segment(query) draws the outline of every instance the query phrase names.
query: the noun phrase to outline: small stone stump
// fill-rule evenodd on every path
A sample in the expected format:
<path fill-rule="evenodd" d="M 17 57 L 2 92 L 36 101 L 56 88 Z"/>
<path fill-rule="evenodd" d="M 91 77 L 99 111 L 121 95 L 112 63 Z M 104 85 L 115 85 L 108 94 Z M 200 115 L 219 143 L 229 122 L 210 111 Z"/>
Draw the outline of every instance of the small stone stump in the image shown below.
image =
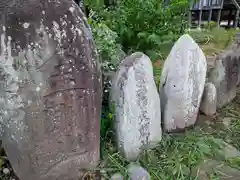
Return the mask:
<path fill-rule="evenodd" d="M 148 180 L 152 179 L 150 177 L 150 175 L 147 170 L 140 166 L 136 164 L 130 164 L 127 169 L 129 176 L 131 180 Z"/>
<path fill-rule="evenodd" d="M 113 176 L 112 175 L 110 180 L 124 180 L 124 177 L 119 173 L 115 173 Z"/>
<path fill-rule="evenodd" d="M 205 86 L 203 95 L 200 108 L 201 112 L 203 112 L 205 115 L 210 116 L 214 115 L 216 112 L 216 108 L 217 98 L 216 89 L 214 85 L 215 84 L 210 83 L 206 83 Z"/>

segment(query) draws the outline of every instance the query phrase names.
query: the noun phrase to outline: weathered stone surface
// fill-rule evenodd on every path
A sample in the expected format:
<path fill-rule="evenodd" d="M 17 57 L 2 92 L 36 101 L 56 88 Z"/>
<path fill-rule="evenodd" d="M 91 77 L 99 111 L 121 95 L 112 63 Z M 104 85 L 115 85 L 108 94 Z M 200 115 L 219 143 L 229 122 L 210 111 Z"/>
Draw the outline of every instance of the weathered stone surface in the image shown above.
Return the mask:
<path fill-rule="evenodd" d="M 150 180 L 151 178 L 150 179 L 150 174 L 142 167 L 138 165 L 134 164 L 130 164 L 127 169 L 129 176 L 131 180 Z"/>
<path fill-rule="evenodd" d="M 236 88 L 240 81 L 240 48 L 237 46 L 231 46 L 231 49 L 225 51 L 217 56 L 216 63 L 216 64 L 212 71 L 210 72 L 209 77 L 209 81 L 213 83 L 215 85 L 217 92 L 217 108 L 221 108 L 222 107 L 233 100 L 235 98 L 236 94 Z"/>
<path fill-rule="evenodd" d="M 217 99 L 216 89 L 214 85 L 215 84 L 210 83 L 206 83 L 205 85 L 202 99 L 200 109 L 205 115 L 210 116 L 214 115 L 216 112 L 216 104 L 217 100 L 216 97 Z"/>
<path fill-rule="evenodd" d="M 192 125 L 196 122 L 202 95 L 203 93 L 205 82 L 207 67 L 206 59 L 202 51 L 192 38 L 189 35 L 185 34 L 176 42 L 171 51 L 167 59 L 164 64 L 161 77 L 160 84 L 160 94 L 162 114 L 164 125 L 165 130 L 169 132 L 176 131 Z"/>
<path fill-rule="evenodd" d="M 114 174 L 111 178 L 111 180 L 124 180 L 123 176 L 119 173 Z"/>
<path fill-rule="evenodd" d="M 231 125 L 233 118 L 231 117 L 224 117 L 222 120 L 222 122 L 223 126 L 227 129 L 231 129 Z"/>
<path fill-rule="evenodd" d="M 238 157 L 240 157 L 240 151 L 239 151 L 234 147 L 230 144 L 226 143 L 224 143 L 224 148 L 223 149 L 224 155 L 226 159 Z"/>
<path fill-rule="evenodd" d="M 0 30 L 1 40 L 0 53 L 0 112 L 1 136 L 5 150 L 12 165 L 14 170 L 21 180 L 55 180 L 59 179 L 64 180 L 78 180 L 79 169 L 95 167 L 98 163 L 99 158 L 100 130 L 99 124 L 100 120 L 101 98 L 101 75 L 99 66 L 97 60 L 96 51 L 92 41 L 87 35 L 87 19 L 74 2 L 67 0 L 18 0 L 13 6 L 6 8 L 5 21 L 1 21 Z"/>
<path fill-rule="evenodd" d="M 240 171 L 237 169 L 231 168 L 231 167 L 226 165 L 222 162 L 214 160 L 208 159 L 207 159 L 197 167 L 194 169 L 193 170 L 192 175 L 193 177 L 198 179 L 199 180 L 207 180 L 211 179 L 212 176 L 218 177 L 219 180 L 238 180 L 240 175 Z"/>
<path fill-rule="evenodd" d="M 151 62 L 149 58 L 142 53 L 138 52 L 124 59 L 119 68 L 113 79 L 111 93 L 111 100 L 115 107 L 116 119 L 115 124 L 117 141 L 119 149 L 122 153 L 128 160 L 132 160 L 136 159 L 142 149 L 153 147 L 161 140 L 161 124 L 160 105 L 160 101 L 156 86 L 154 81 L 153 74 L 153 70 Z"/>

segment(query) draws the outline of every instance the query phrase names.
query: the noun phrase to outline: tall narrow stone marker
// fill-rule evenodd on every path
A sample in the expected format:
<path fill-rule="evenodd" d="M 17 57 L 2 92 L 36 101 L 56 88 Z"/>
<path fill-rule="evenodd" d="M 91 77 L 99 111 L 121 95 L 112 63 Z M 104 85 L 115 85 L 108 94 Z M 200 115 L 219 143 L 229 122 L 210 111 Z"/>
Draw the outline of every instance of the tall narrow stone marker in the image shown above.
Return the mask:
<path fill-rule="evenodd" d="M 117 141 L 119 149 L 125 157 L 129 160 L 135 160 L 138 156 L 141 150 L 153 147 L 155 147 L 160 140 L 162 135 L 161 126 L 160 101 L 155 82 L 154 83 L 152 63 L 149 58 L 142 53 L 138 52 L 124 59 L 119 68 L 113 80 L 111 94 L 111 99 L 115 107 L 116 120 L 115 123 Z"/>

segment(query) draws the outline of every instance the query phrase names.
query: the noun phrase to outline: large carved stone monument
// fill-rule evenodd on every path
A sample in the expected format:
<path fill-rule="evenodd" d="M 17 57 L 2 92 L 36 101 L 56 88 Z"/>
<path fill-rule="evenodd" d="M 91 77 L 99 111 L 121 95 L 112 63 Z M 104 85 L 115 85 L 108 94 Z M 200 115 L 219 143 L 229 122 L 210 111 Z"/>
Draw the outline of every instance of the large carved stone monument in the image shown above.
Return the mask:
<path fill-rule="evenodd" d="M 178 132 L 192 126 L 196 123 L 205 83 L 206 79 L 207 65 L 206 58 L 203 52 L 196 42 L 187 34 L 183 34 L 175 43 L 171 50 L 171 51 L 166 60 L 163 67 L 160 82 L 160 91 L 161 105 L 162 115 L 164 123 L 164 127 L 165 131 L 170 132 Z"/>
<path fill-rule="evenodd" d="M 100 128 L 101 92 L 101 73 L 95 48 L 92 40 L 88 32 L 87 19 L 80 9 L 73 1 L 67 0 L 19 0 L 9 7 L 5 8 L 4 13 L 0 26 L 0 37 L 1 41 L 0 52 L 0 113 L 1 135 L 4 147 L 15 172 L 21 180 L 77 180 L 81 174 L 79 170 L 95 167 L 98 163 L 99 159 L 100 133 Z"/>

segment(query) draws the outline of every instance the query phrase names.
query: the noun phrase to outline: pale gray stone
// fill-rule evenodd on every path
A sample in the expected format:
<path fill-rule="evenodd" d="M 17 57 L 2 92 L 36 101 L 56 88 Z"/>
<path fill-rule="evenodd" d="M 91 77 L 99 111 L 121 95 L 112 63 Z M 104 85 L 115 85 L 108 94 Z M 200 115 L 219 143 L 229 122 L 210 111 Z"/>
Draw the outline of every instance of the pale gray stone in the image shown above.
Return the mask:
<path fill-rule="evenodd" d="M 189 35 L 185 34 L 176 42 L 171 51 L 164 64 L 160 81 L 160 91 L 161 103 L 162 115 L 164 123 L 164 127 L 166 131 L 170 132 L 179 130 L 192 125 L 196 122 L 197 117 L 204 88 L 206 77 L 207 65 L 205 55 L 197 44 Z"/>
<path fill-rule="evenodd" d="M 223 149 L 224 155 L 226 159 L 238 157 L 240 157 L 240 151 L 236 150 L 238 149 L 236 148 L 230 144 L 226 143 L 224 143 L 224 148 Z"/>
<path fill-rule="evenodd" d="M 216 89 L 214 85 L 215 84 L 210 83 L 206 83 L 205 85 L 202 99 L 200 109 L 205 115 L 210 116 L 214 115 L 216 112 L 216 108 L 217 98 Z"/>
<path fill-rule="evenodd" d="M 231 123 L 233 119 L 234 118 L 228 117 L 224 117 L 222 121 L 223 125 L 226 129 L 230 129 L 231 127 Z"/>
<path fill-rule="evenodd" d="M 146 170 L 142 167 L 136 164 L 130 164 L 127 169 L 128 173 L 129 176 L 131 180 L 150 180 L 150 175 L 147 170 Z"/>
<path fill-rule="evenodd" d="M 119 173 L 117 173 L 113 175 L 110 180 L 123 180 L 125 178 Z"/>
<path fill-rule="evenodd" d="M 115 106 L 115 110 L 116 118 L 115 123 L 117 142 L 120 152 L 124 155 L 127 160 L 135 160 L 143 148 L 144 149 L 155 147 L 157 143 L 161 140 L 162 133 L 161 128 L 160 100 L 154 80 L 153 75 L 153 70 L 151 62 L 149 58 L 141 52 L 137 52 L 128 57 L 124 59 L 119 68 L 113 79 L 112 83 L 112 87 L 110 96 L 111 98 L 111 102 Z"/>

